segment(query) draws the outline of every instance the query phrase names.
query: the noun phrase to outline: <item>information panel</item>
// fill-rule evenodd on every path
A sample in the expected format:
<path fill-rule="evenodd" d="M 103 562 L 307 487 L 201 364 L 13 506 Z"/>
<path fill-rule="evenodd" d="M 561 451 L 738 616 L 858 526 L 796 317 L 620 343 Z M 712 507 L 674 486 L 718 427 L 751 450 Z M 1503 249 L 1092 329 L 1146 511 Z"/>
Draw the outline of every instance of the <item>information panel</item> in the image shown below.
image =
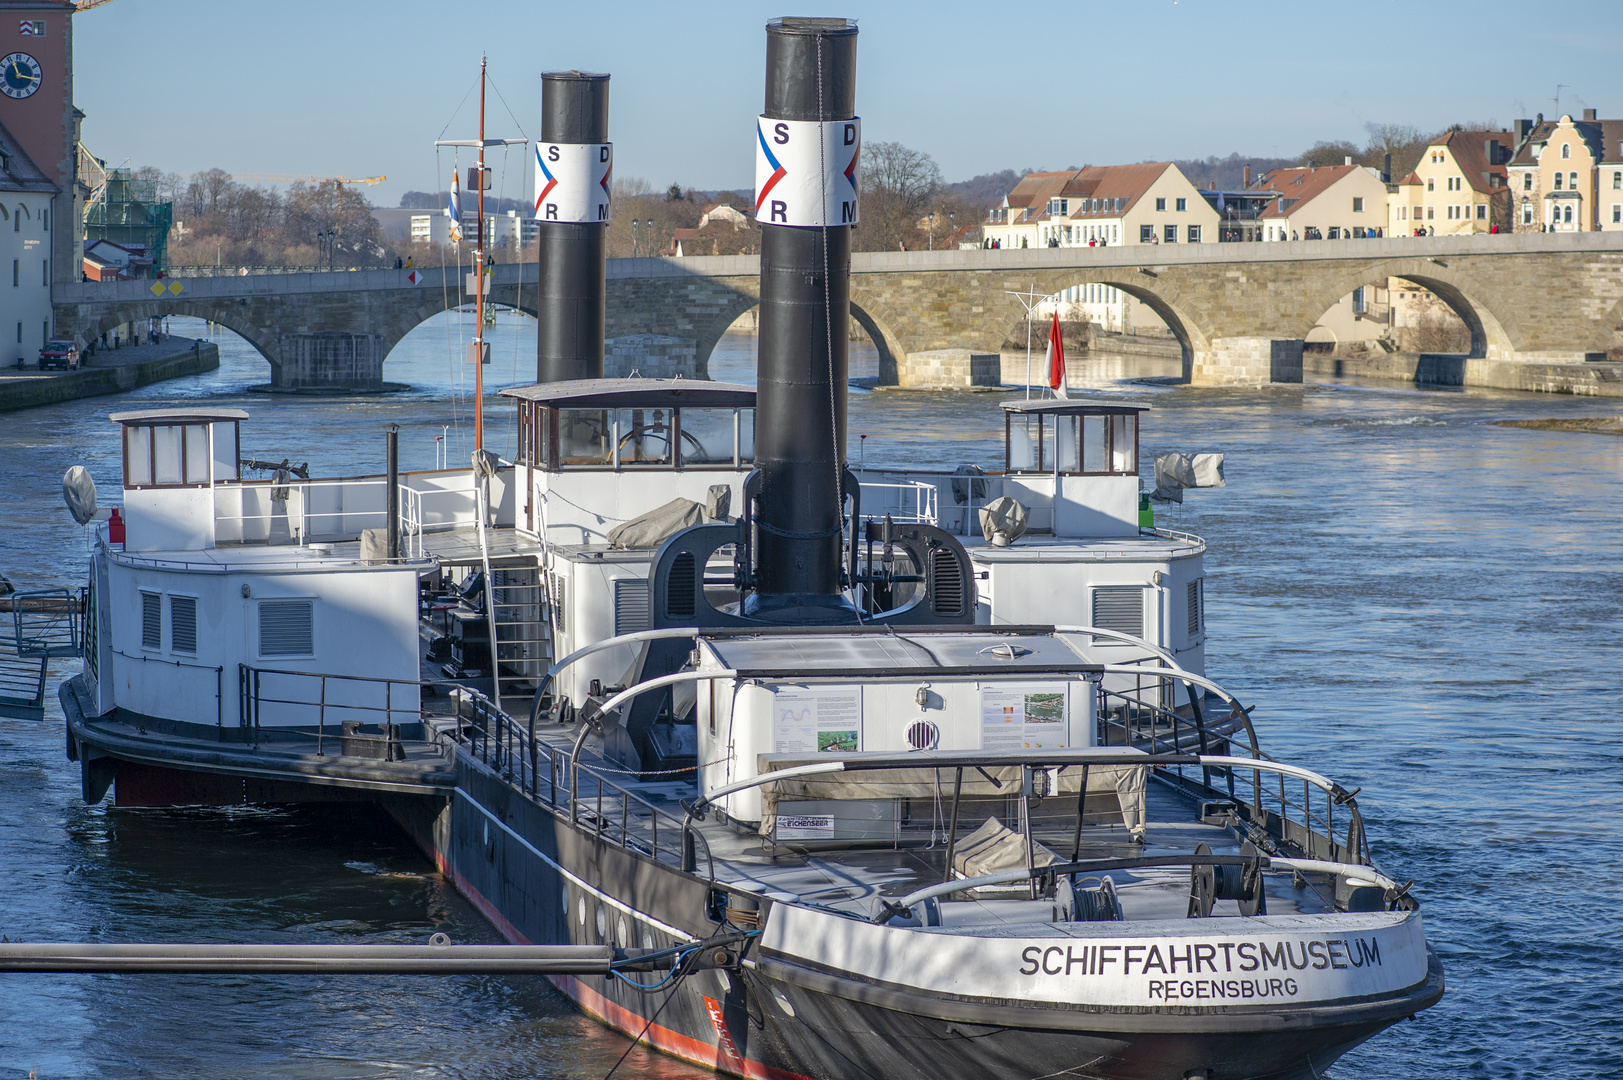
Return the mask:
<path fill-rule="evenodd" d="M 862 749 L 862 705 L 860 688 L 851 687 L 782 687 L 775 690 L 773 705 L 773 751 L 779 753 L 857 752 Z"/>
<path fill-rule="evenodd" d="M 1069 702 L 1064 683 L 1036 683 L 1024 684 L 996 683 L 981 686 L 981 750 L 986 751 L 1047 750 L 1064 748 L 1067 744 Z"/>

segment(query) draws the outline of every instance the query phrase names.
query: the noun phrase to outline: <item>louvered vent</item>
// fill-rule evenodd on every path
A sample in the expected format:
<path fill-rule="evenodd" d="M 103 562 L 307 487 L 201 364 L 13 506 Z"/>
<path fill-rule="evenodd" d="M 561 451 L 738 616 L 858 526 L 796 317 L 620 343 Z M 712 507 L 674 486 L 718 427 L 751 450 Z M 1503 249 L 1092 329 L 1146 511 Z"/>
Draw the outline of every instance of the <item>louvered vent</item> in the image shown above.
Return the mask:
<path fill-rule="evenodd" d="M 650 629 L 649 585 L 646 581 L 631 579 L 622 579 L 614 581 L 614 632 L 616 636 Z"/>
<path fill-rule="evenodd" d="M 552 578 L 551 602 L 554 628 L 559 633 L 566 632 L 566 599 L 565 578 L 561 575 L 554 574 Z"/>
<path fill-rule="evenodd" d="M 192 654 L 197 653 L 197 599 L 190 597 L 170 596 L 171 648 L 173 652 Z"/>
<path fill-rule="evenodd" d="M 261 656 L 307 656 L 313 654 L 313 600 L 262 600 L 259 605 L 259 640 Z"/>
<path fill-rule="evenodd" d="M 696 611 L 696 558 L 692 552 L 681 552 L 673 560 L 667 578 L 666 611 L 670 616 L 679 618 L 693 616 Z"/>
<path fill-rule="evenodd" d="M 946 548 L 937 548 L 931 552 L 932 581 L 931 600 L 933 610 L 936 615 L 949 616 L 960 616 L 964 614 L 965 600 L 965 585 L 961 565 L 952 551 Z"/>
<path fill-rule="evenodd" d="M 1187 585 L 1187 599 L 1188 633 L 1191 638 L 1197 637 L 1201 632 L 1203 624 L 1203 579 L 1197 579 Z"/>
<path fill-rule="evenodd" d="M 934 750 L 939 743 L 940 729 L 934 722 L 926 719 L 919 719 L 910 724 L 906 731 L 906 738 L 910 747 L 915 750 Z"/>
<path fill-rule="evenodd" d="M 1101 629 L 1108 629 L 1138 637 L 1143 637 L 1143 588 L 1136 586 L 1106 586 L 1093 589 L 1092 608 L 1092 625 Z"/>
<path fill-rule="evenodd" d="M 142 649 L 161 650 L 162 611 L 160 594 L 142 592 Z"/>

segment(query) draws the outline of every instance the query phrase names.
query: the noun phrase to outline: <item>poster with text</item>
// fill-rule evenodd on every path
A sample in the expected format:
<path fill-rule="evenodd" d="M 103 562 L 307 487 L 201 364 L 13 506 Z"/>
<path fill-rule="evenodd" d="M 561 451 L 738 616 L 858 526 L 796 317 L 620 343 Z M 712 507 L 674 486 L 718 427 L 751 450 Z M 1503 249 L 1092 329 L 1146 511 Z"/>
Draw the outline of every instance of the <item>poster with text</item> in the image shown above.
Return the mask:
<path fill-rule="evenodd" d="M 853 687 L 779 687 L 774 694 L 773 751 L 779 753 L 822 753 L 855 752 L 861 749 L 862 710 L 860 689 Z"/>
<path fill-rule="evenodd" d="M 989 684 L 981 686 L 981 749 L 987 751 L 1050 750 L 1067 746 L 1068 702 L 1064 684 Z"/>

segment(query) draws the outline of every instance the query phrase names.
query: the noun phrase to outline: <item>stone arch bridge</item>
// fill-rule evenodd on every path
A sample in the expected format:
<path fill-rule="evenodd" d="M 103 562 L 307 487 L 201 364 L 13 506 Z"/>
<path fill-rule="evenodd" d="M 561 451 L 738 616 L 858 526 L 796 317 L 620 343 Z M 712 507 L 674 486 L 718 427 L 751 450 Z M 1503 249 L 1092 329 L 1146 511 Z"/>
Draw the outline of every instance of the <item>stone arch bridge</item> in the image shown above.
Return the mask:
<path fill-rule="evenodd" d="M 1145 302 L 1163 318 L 1183 346 L 1185 375 L 1198 384 L 1300 381 L 1302 340 L 1323 313 L 1358 286 L 1393 276 L 1420 284 L 1453 308 L 1472 332 L 1471 356 L 1497 360 L 1580 363 L 1623 345 L 1623 233 L 1493 235 L 1297 242 L 855 254 L 851 282 L 853 314 L 879 347 L 882 382 L 895 382 L 910 353 L 950 348 L 993 352 L 1022 325 L 1025 311 L 1010 293 L 1034 288 L 1042 295 L 1087 282 L 1111 285 Z M 53 293 L 59 332 L 86 340 L 131 319 L 180 313 L 210 319 L 242 335 L 270 361 L 274 378 L 317 343 L 358 335 L 368 337 L 379 361 L 413 326 L 465 301 L 457 268 L 429 268 L 412 284 L 404 270 L 390 270 L 181 279 L 156 295 L 153 281 L 59 285 Z M 701 367 L 728 326 L 758 303 L 758 262 L 753 256 L 614 259 L 608 265 L 608 337 L 654 334 L 691 339 Z M 536 267 L 532 264 L 497 266 L 490 295 L 494 302 L 536 314 Z"/>

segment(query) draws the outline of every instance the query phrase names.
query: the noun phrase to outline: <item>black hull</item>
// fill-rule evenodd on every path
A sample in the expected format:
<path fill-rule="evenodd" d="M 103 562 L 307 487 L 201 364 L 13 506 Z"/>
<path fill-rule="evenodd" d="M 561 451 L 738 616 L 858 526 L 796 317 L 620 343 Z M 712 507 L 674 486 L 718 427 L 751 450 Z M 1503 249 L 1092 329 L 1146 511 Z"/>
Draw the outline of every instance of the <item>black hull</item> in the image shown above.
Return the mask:
<path fill-rule="evenodd" d="M 1391 998 L 1285 1009 L 1076 1011 L 953 998 L 867 982 L 752 950 L 753 965 L 738 971 L 706 970 L 653 992 L 607 977 L 558 977 L 553 983 L 595 1019 L 680 1058 L 736 1075 L 767 1078 L 814 1077 L 818 1080 L 936 1080 L 945 1075 L 1028 1079 L 1057 1073 L 1136 1080 L 1178 1080 L 1202 1068 L 1225 1080 L 1311 1077 L 1357 1044 L 1435 1002 L 1443 991 L 1441 967 L 1433 954 L 1425 981 Z M 453 883 L 513 942 L 671 946 L 679 939 L 659 930 L 645 938 L 622 906 L 682 934 L 703 938 L 721 929 L 706 916 L 707 882 L 604 840 L 547 807 L 524 798 L 475 760 L 459 754 L 457 792 L 450 800 L 395 799 L 387 805 Z"/>

